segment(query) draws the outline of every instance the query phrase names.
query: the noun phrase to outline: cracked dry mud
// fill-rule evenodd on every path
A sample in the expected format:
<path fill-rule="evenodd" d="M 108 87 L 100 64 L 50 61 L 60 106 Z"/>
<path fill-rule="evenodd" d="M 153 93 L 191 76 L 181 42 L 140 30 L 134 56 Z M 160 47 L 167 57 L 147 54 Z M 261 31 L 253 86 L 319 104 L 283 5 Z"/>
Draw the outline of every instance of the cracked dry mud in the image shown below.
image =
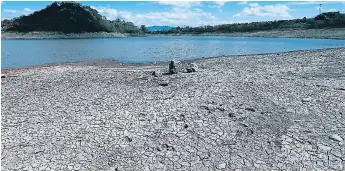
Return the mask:
<path fill-rule="evenodd" d="M 1 130 L 2 170 L 182 170 L 333 170 L 345 170 L 345 149 L 344 142 L 329 138 L 334 134 L 345 139 L 345 48 L 334 49 L 304 51 L 275 54 L 240 56 L 204 59 L 194 61 L 199 67 L 199 71 L 192 73 L 181 73 L 159 77 L 152 76 L 151 71 L 159 69 L 167 72 L 167 65 L 163 64 L 151 65 L 139 65 L 131 67 L 112 66 L 114 67 L 66 65 L 30 69 L 19 72 L 9 70 L 7 77 L 2 78 L 2 121 Z M 168 86 L 158 86 L 161 81 L 168 82 Z"/>

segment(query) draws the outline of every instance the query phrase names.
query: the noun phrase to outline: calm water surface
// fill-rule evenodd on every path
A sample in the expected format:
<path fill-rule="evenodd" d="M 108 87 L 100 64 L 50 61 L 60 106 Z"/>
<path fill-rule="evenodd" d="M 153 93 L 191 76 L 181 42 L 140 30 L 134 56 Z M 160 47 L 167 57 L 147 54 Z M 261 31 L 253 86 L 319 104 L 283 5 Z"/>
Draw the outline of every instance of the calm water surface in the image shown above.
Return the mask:
<path fill-rule="evenodd" d="M 65 62 L 74 62 L 91 60 L 96 59 L 114 59 L 123 62 L 133 62 L 146 63 L 156 61 L 168 61 L 174 59 L 180 60 L 227 55 L 240 55 L 249 54 L 272 53 L 299 50 L 317 49 L 339 47 L 345 47 L 345 40 L 309 39 L 275 38 L 249 38 L 213 36 L 167 36 L 163 37 L 153 36 L 151 37 L 108 38 L 102 39 L 71 39 L 49 40 L 2 40 L 1 65 L 2 68 L 18 68 L 46 64 Z"/>

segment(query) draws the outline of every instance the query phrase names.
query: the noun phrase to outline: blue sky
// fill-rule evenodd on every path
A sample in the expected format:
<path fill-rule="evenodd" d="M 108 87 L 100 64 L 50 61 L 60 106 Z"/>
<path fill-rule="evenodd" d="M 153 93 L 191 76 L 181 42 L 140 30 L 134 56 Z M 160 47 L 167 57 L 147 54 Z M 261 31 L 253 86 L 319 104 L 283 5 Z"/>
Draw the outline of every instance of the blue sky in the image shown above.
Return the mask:
<path fill-rule="evenodd" d="M 147 26 L 159 25 L 160 26 L 182 26 L 186 25 L 190 26 L 213 25 L 229 23 L 239 23 L 257 21 L 261 21 L 310 17 L 316 16 L 319 12 L 318 5 L 323 3 L 322 12 L 333 11 L 339 11 L 345 14 L 345 2 L 314 2 L 310 1 L 306 2 L 289 2 L 285 1 L 269 2 L 252 2 L 248 1 L 238 2 L 216 1 L 205 2 L 189 1 L 142 1 L 138 2 L 128 1 L 93 1 L 79 1 L 84 5 L 90 6 L 98 11 L 101 15 L 105 16 L 109 19 L 114 19 L 118 18 L 133 22 L 136 26 L 143 24 Z M 2 1 L 1 16 L 2 20 L 29 14 L 33 12 L 44 8 L 53 2 L 35 1 Z"/>

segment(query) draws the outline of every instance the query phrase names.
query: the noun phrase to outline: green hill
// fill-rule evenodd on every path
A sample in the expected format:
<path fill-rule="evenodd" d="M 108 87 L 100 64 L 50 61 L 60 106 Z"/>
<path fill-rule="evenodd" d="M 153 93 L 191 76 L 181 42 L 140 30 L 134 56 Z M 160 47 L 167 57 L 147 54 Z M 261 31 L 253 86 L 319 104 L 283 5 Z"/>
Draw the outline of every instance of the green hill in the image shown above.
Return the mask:
<path fill-rule="evenodd" d="M 37 11 L 27 16 L 23 16 L 10 20 L 6 20 L 2 21 L 2 31 L 16 31 L 20 32 L 41 31 L 55 31 L 67 33 L 95 32 L 108 32 L 131 33 L 140 33 L 142 29 L 140 29 L 130 22 L 122 21 L 118 19 L 113 21 L 108 20 L 104 17 L 99 14 L 96 10 L 88 6 L 84 6 L 79 3 L 73 2 L 68 2 L 55 2 L 49 5 L 45 8 L 39 11 Z"/>
<path fill-rule="evenodd" d="M 269 30 L 273 30 L 296 29 L 314 29 L 337 28 L 345 28 L 345 14 L 341 14 L 340 12 L 328 12 L 319 15 L 314 18 L 306 19 L 308 18 L 290 20 L 286 20 L 268 21 L 260 22 L 244 23 L 226 24 L 213 26 L 193 27 L 187 27 L 183 28 L 177 27 L 170 30 L 164 31 L 151 31 L 152 34 L 158 33 L 159 34 L 192 34 L 215 33 L 224 33 L 245 32 L 264 31 Z"/>

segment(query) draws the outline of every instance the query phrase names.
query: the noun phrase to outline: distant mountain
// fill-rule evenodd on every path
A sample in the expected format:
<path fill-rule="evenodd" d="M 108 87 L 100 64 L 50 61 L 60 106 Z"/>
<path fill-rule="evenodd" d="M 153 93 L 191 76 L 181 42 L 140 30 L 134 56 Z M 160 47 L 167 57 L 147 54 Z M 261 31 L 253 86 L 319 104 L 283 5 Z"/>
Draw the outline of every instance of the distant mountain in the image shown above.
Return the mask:
<path fill-rule="evenodd" d="M 3 20 L 1 27 L 2 31 L 17 31 L 21 32 L 40 31 L 55 31 L 69 33 L 94 32 L 108 32 L 131 33 L 139 33 L 143 31 L 132 23 L 124 21 L 119 19 L 111 21 L 106 19 L 106 18 L 98 13 L 98 11 L 88 6 L 84 6 L 80 3 L 64 1 L 65 2 L 54 2 L 43 9 L 35 12 L 27 16 L 23 16 L 9 20 Z"/>
<path fill-rule="evenodd" d="M 146 28 L 148 28 L 148 31 L 165 31 L 170 30 L 176 27 L 168 26 L 151 26 Z"/>

